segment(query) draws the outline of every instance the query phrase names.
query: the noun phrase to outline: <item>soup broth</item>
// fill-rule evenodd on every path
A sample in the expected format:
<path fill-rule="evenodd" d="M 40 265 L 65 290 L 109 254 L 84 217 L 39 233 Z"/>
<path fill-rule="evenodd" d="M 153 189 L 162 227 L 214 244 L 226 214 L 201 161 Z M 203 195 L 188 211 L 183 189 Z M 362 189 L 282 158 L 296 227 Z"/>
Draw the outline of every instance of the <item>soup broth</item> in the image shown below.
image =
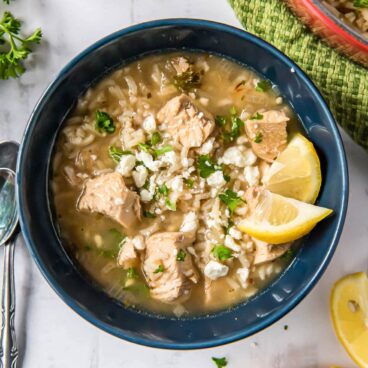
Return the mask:
<path fill-rule="evenodd" d="M 126 305 L 149 311 L 176 315 L 206 313 L 230 307 L 249 298 L 270 282 L 288 264 L 289 244 L 279 246 L 277 256 L 272 256 L 272 245 L 262 244 L 236 228 L 236 223 L 245 216 L 251 205 L 252 191 L 262 186 L 262 180 L 271 162 L 254 153 L 254 142 L 265 138 L 245 131 L 244 122 L 255 122 L 273 114 L 281 121 L 285 121 L 289 132 L 298 129 L 295 116 L 268 81 L 264 81 L 252 71 L 228 59 L 205 53 L 180 52 L 147 56 L 120 68 L 105 77 L 82 96 L 66 121 L 56 142 L 51 186 L 58 227 L 64 245 L 82 267 L 106 292 Z M 157 255 L 165 245 L 172 247 L 175 256 L 172 260 L 171 254 Z M 106 207 L 103 201 L 109 201 L 115 190 L 120 196 Z M 261 246 L 268 252 L 264 259 L 259 259 Z M 185 131 L 185 126 L 193 126 L 194 131 Z M 117 207 L 122 206 L 124 212 L 118 212 Z M 189 123 L 185 118 L 198 119 Z M 124 208 L 128 200 L 132 207 Z"/>

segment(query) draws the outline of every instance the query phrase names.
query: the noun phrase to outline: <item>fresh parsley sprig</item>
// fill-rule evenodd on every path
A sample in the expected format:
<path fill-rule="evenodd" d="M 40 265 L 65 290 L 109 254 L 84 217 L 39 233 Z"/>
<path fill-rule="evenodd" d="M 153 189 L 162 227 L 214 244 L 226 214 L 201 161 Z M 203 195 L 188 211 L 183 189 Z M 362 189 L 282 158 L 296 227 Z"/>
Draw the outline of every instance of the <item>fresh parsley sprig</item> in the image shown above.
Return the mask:
<path fill-rule="evenodd" d="M 30 36 L 24 37 L 20 35 L 21 25 L 21 21 L 13 16 L 10 12 L 6 11 L 0 21 L 0 43 L 1 47 L 0 56 L 0 79 L 6 80 L 10 78 L 16 78 L 22 75 L 26 70 L 23 64 L 24 61 L 32 51 L 30 48 L 31 44 L 38 44 L 42 37 L 41 29 L 37 28 Z M 8 4 L 10 0 L 4 0 Z"/>

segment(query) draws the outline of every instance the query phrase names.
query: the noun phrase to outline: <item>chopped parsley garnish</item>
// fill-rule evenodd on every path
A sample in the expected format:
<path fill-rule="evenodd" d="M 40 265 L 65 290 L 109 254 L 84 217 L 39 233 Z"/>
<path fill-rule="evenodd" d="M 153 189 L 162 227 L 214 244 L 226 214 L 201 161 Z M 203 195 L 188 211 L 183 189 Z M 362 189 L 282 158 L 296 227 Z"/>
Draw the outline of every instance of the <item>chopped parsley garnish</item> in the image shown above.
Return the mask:
<path fill-rule="evenodd" d="M 173 211 L 176 211 L 176 204 L 172 202 L 167 198 L 165 200 L 165 204 L 167 207 L 168 208 Z"/>
<path fill-rule="evenodd" d="M 368 8 L 368 0 L 354 0 L 354 4 L 353 2 L 354 7 L 361 8 Z"/>
<path fill-rule="evenodd" d="M 38 28 L 30 35 L 27 37 L 20 36 L 21 25 L 21 21 L 13 16 L 10 12 L 6 11 L 3 15 L 2 19 L 0 19 L 0 45 L 2 46 L 0 49 L 0 79 L 6 80 L 10 78 L 16 78 L 22 75 L 26 70 L 22 63 L 32 51 L 30 47 L 31 43 L 39 43 L 42 37 L 42 31 Z M 4 1 L 9 5 L 9 0 Z"/>
<path fill-rule="evenodd" d="M 225 261 L 231 258 L 232 256 L 232 250 L 221 244 L 214 246 L 211 252 L 219 261 Z"/>
<path fill-rule="evenodd" d="M 237 116 L 237 112 L 234 106 L 229 110 L 230 116 L 228 119 L 226 116 L 216 116 L 215 121 L 217 126 L 224 129 L 221 135 L 225 142 L 231 142 L 238 138 L 241 134 L 244 127 L 244 122 Z"/>
<path fill-rule="evenodd" d="M 245 203 L 243 199 L 242 199 L 233 191 L 229 189 L 227 189 L 224 193 L 220 194 L 219 195 L 220 200 L 224 203 L 226 204 L 226 205 L 229 209 L 231 213 L 234 213 L 235 209 L 240 205 L 243 203 Z"/>
<path fill-rule="evenodd" d="M 261 143 L 263 139 L 263 134 L 261 132 L 257 132 L 255 137 L 254 140 L 255 143 Z"/>
<path fill-rule="evenodd" d="M 227 118 L 224 116 L 217 115 L 215 118 L 215 122 L 217 126 L 222 127 L 224 127 L 225 126 L 227 122 Z"/>
<path fill-rule="evenodd" d="M 200 155 L 198 158 L 197 166 L 199 171 L 200 177 L 205 178 L 207 178 L 216 171 L 222 171 L 222 167 L 214 163 L 212 159 L 211 159 L 209 155 Z"/>
<path fill-rule="evenodd" d="M 166 185 L 167 184 L 164 184 L 158 187 L 158 192 L 166 197 L 167 195 L 168 197 L 169 190 Z"/>
<path fill-rule="evenodd" d="M 110 115 L 105 112 L 103 112 L 98 110 L 96 111 L 95 120 L 95 128 L 100 132 L 105 132 L 109 134 L 110 134 L 114 133 L 116 129 L 113 120 Z"/>
<path fill-rule="evenodd" d="M 168 152 L 173 151 L 173 147 L 171 145 L 168 145 L 164 146 L 160 148 L 153 150 L 154 157 L 155 155 L 156 157 Z"/>
<path fill-rule="evenodd" d="M 192 189 L 194 185 L 194 181 L 192 179 L 188 179 L 184 178 L 184 180 L 183 180 L 185 185 L 190 189 Z"/>
<path fill-rule="evenodd" d="M 135 267 L 129 267 L 127 270 L 127 278 L 130 279 L 135 279 L 139 277 L 137 276 L 139 276 Z"/>
<path fill-rule="evenodd" d="M 147 218 L 155 218 L 157 217 L 155 213 L 145 210 L 143 212 L 143 216 Z"/>
<path fill-rule="evenodd" d="M 285 331 L 288 330 L 288 325 L 284 325 L 284 329 Z"/>
<path fill-rule="evenodd" d="M 217 368 L 220 368 L 227 367 L 227 359 L 224 357 L 220 358 L 212 357 L 212 361 L 216 364 Z"/>
<path fill-rule="evenodd" d="M 231 219 L 230 221 L 229 219 L 228 224 L 225 228 L 225 225 L 223 228 L 226 235 L 228 235 L 231 228 L 234 226 L 234 223 Z"/>
<path fill-rule="evenodd" d="M 254 114 L 251 118 L 250 116 L 250 120 L 261 120 L 263 119 L 263 115 L 258 112 L 255 113 L 257 114 Z"/>
<path fill-rule="evenodd" d="M 181 248 L 177 254 L 176 260 L 182 262 L 184 261 L 186 256 L 186 252 L 182 249 Z"/>
<path fill-rule="evenodd" d="M 174 85 L 179 91 L 184 92 L 188 92 L 192 90 L 201 86 L 201 75 L 193 70 L 191 67 L 188 71 L 178 74 L 173 77 L 173 83 Z"/>
<path fill-rule="evenodd" d="M 151 146 L 149 144 L 143 143 L 139 143 L 138 146 L 142 151 L 149 153 L 151 153 Z"/>
<path fill-rule="evenodd" d="M 151 137 L 150 141 L 151 145 L 156 145 L 162 141 L 162 140 L 161 136 L 159 132 L 154 132 Z"/>
<path fill-rule="evenodd" d="M 122 156 L 125 155 L 132 155 L 134 154 L 130 151 L 126 150 L 122 150 L 119 148 L 115 146 L 110 146 L 108 150 L 108 153 L 110 157 L 114 162 L 118 164 L 120 161 Z"/>
<path fill-rule="evenodd" d="M 281 259 L 283 259 L 288 262 L 289 262 L 294 258 L 295 252 L 292 248 L 289 248 L 281 257 Z"/>
<path fill-rule="evenodd" d="M 266 80 L 261 80 L 263 81 L 258 82 L 255 89 L 256 89 L 257 92 L 265 92 L 271 88 L 271 84 L 270 82 Z"/>
<path fill-rule="evenodd" d="M 155 274 L 164 272 L 164 267 L 163 265 L 159 265 L 154 271 L 153 273 L 155 273 Z"/>

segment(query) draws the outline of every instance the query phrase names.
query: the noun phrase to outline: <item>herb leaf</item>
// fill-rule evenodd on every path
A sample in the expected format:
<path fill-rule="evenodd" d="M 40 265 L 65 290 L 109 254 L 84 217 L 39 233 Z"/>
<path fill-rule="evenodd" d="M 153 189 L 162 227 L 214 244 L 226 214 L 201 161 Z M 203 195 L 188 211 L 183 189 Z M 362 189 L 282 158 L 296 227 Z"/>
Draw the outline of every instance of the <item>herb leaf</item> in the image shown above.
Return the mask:
<path fill-rule="evenodd" d="M 184 178 L 184 180 L 183 180 L 185 185 L 190 189 L 193 188 L 194 184 L 194 181 L 192 179 L 188 179 Z"/>
<path fill-rule="evenodd" d="M 156 157 L 168 152 L 173 151 L 173 147 L 171 145 L 168 145 L 164 146 L 160 148 L 153 150 L 153 153 Z"/>
<path fill-rule="evenodd" d="M 261 143 L 263 139 L 263 134 L 261 132 L 257 132 L 255 137 L 254 140 L 255 143 Z"/>
<path fill-rule="evenodd" d="M 250 120 L 261 120 L 263 119 L 263 115 L 258 112 L 255 113 L 257 114 L 254 114 L 251 118 L 250 116 Z"/>
<path fill-rule="evenodd" d="M 105 112 L 97 110 L 96 112 L 95 119 L 95 128 L 100 132 L 105 132 L 109 134 L 110 134 L 114 133 L 116 129 L 113 120 L 109 114 Z"/>
<path fill-rule="evenodd" d="M 211 159 L 209 155 L 200 155 L 198 158 L 197 166 L 199 171 L 200 177 L 205 178 L 207 178 L 216 171 L 222 171 L 222 167 L 214 163 L 212 159 Z"/>
<path fill-rule="evenodd" d="M 0 45 L 5 45 L 0 51 L 0 79 L 6 80 L 10 78 L 17 78 L 25 72 L 25 68 L 22 63 L 28 56 L 32 52 L 29 46 L 32 43 L 39 43 L 42 37 L 42 33 L 40 29 L 36 29 L 30 36 L 24 38 L 19 35 L 21 24 L 20 20 L 15 18 L 11 13 L 6 11 L 0 21 Z M 9 4 L 8 0 L 4 1 Z"/>
<path fill-rule="evenodd" d="M 217 368 L 222 368 L 227 366 L 227 359 L 225 357 L 221 358 L 212 357 L 212 361 L 216 364 Z"/>
<path fill-rule="evenodd" d="M 111 158 L 114 162 L 118 164 L 120 161 L 122 156 L 125 155 L 132 155 L 134 154 L 130 151 L 126 150 L 122 150 L 119 148 L 115 146 L 110 146 L 108 150 L 108 153 Z"/>
<path fill-rule="evenodd" d="M 166 197 L 165 202 L 166 205 L 170 210 L 175 211 L 176 211 L 176 204 L 172 202 L 167 198 Z"/>
<path fill-rule="evenodd" d="M 263 80 L 258 82 L 256 88 L 254 89 L 258 92 L 265 92 L 271 88 L 271 84 L 270 82 L 266 80 Z"/>
<path fill-rule="evenodd" d="M 290 248 L 279 258 L 286 260 L 284 261 L 290 262 L 294 257 L 295 253 L 294 249 Z"/>
<path fill-rule="evenodd" d="M 243 199 L 242 199 L 233 191 L 229 189 L 227 189 L 224 193 L 220 194 L 219 195 L 220 200 L 227 205 L 227 206 L 232 214 L 235 210 L 241 203 L 245 203 Z"/>
<path fill-rule="evenodd" d="M 176 88 L 182 92 L 187 92 L 200 87 L 201 83 L 201 78 L 200 74 L 196 72 L 191 68 L 188 71 L 175 75 L 173 79 L 173 83 Z"/>
<path fill-rule="evenodd" d="M 169 191 L 169 190 L 166 185 L 167 184 L 164 184 L 158 187 L 158 192 L 166 197 L 168 195 Z"/>
<path fill-rule="evenodd" d="M 143 216 L 147 218 L 155 218 L 157 217 L 156 214 L 146 210 L 143 211 Z"/>
<path fill-rule="evenodd" d="M 182 250 L 181 248 L 177 254 L 176 260 L 182 262 L 184 261 L 187 254 L 186 253 L 183 249 Z"/>
<path fill-rule="evenodd" d="M 227 122 L 227 118 L 224 116 L 217 115 L 215 118 L 215 122 L 217 126 L 222 127 L 224 127 L 225 126 Z"/>
<path fill-rule="evenodd" d="M 153 272 L 155 274 L 164 272 L 164 267 L 162 264 L 158 266 Z"/>
<path fill-rule="evenodd" d="M 151 137 L 150 141 L 151 145 L 156 145 L 162 141 L 162 138 L 159 132 L 154 132 Z"/>
<path fill-rule="evenodd" d="M 225 261 L 231 258 L 232 256 L 232 250 L 221 244 L 214 246 L 211 252 L 219 261 Z"/>
<path fill-rule="evenodd" d="M 134 267 L 129 267 L 127 270 L 127 278 L 130 279 L 134 279 L 138 278 L 138 274 L 136 268 Z"/>

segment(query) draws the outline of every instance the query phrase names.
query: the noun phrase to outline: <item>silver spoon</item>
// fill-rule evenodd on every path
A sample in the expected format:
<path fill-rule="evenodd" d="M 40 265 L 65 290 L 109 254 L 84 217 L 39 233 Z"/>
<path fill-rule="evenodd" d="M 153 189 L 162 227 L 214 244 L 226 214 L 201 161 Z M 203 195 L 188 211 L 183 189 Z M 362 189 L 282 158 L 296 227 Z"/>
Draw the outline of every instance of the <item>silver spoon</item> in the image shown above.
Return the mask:
<path fill-rule="evenodd" d="M 9 141 L 0 142 L 0 168 L 11 169 L 12 173 L 9 171 L 0 169 L 0 224 L 9 224 L 8 230 L 5 229 L 0 232 L 0 244 L 5 244 L 4 249 L 3 283 L 1 303 L 2 323 L 0 342 L 0 366 L 6 368 L 13 367 L 15 368 L 17 363 L 18 351 L 16 346 L 14 324 L 15 302 L 14 271 L 14 243 L 16 236 L 11 236 L 17 229 L 17 219 L 15 204 L 15 198 L 11 199 L 10 194 L 15 192 L 15 171 L 19 145 L 15 142 Z M 13 210 L 8 207 L 10 202 L 14 205 Z M 13 226 L 9 223 L 11 219 L 15 222 Z M 9 210 L 4 213 L 4 209 Z"/>
<path fill-rule="evenodd" d="M 18 353 L 16 345 L 14 323 L 15 309 L 14 264 L 14 243 L 15 233 L 17 229 L 18 219 L 15 196 L 16 178 L 15 172 L 7 168 L 0 168 L 0 246 L 4 244 L 4 257 L 3 280 L 2 297 L 1 301 L 2 323 L 0 342 L 0 366 L 3 368 L 15 368 L 17 363 Z"/>

